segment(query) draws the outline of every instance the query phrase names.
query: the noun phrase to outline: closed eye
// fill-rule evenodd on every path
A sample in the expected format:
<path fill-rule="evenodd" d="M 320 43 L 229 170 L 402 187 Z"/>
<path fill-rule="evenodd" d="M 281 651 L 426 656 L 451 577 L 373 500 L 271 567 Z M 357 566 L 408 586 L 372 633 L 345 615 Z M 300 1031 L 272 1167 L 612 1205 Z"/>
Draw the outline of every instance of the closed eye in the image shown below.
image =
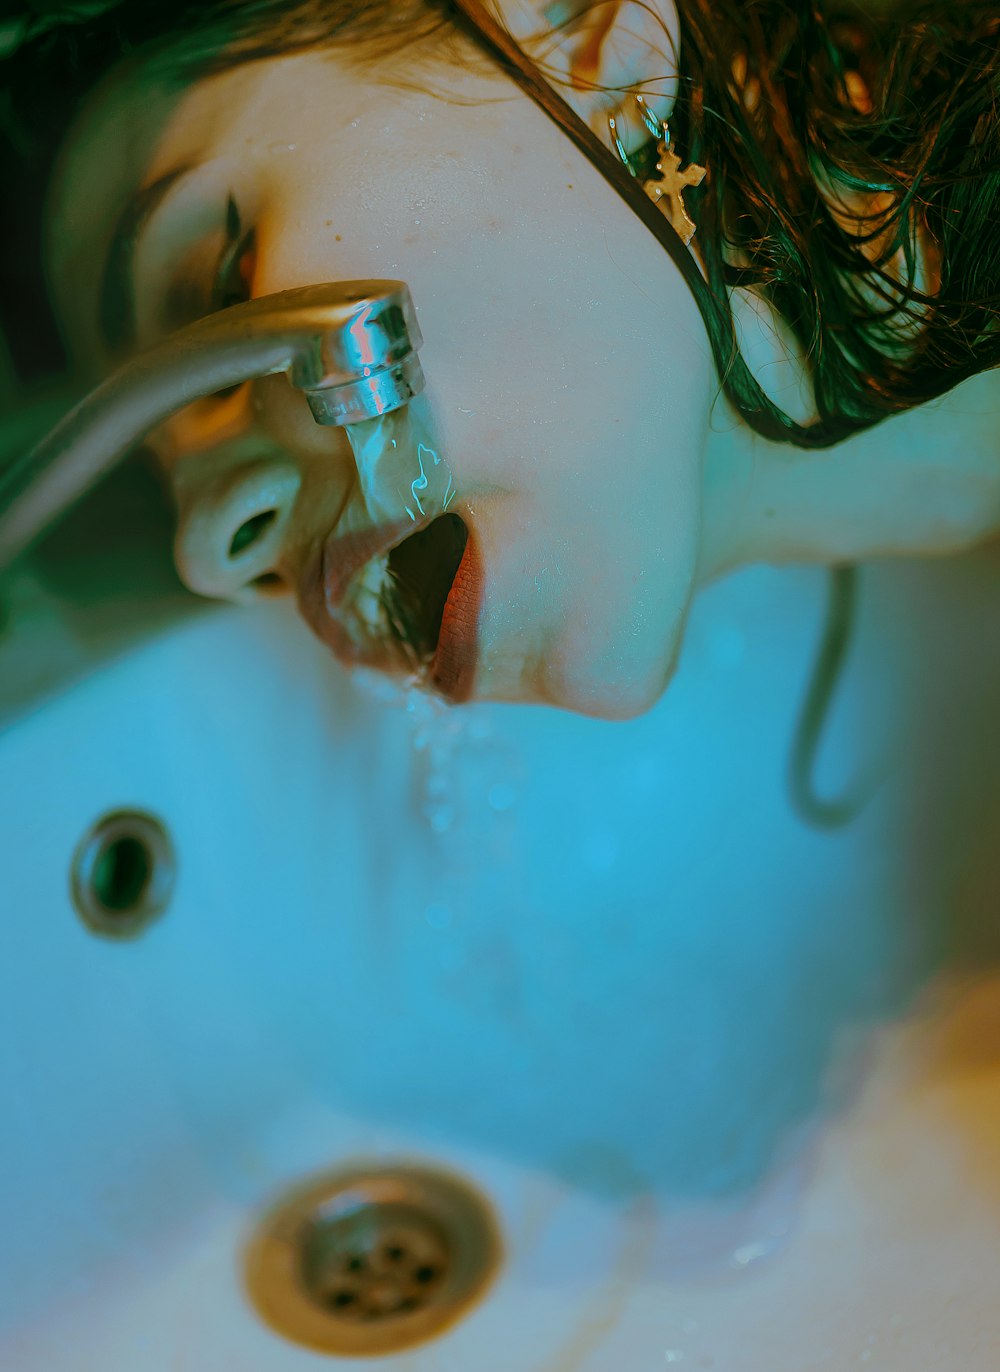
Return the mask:
<path fill-rule="evenodd" d="M 252 293 L 252 284 L 256 259 L 256 241 L 254 228 L 245 230 L 234 198 L 230 195 L 227 202 L 225 243 L 217 264 L 211 289 L 208 314 L 248 300 Z M 241 389 L 239 384 L 216 392 L 214 398 L 227 399 Z"/>
<path fill-rule="evenodd" d="M 211 310 L 223 309 L 250 298 L 255 258 L 255 229 L 244 230 L 234 198 L 230 195 L 227 202 L 226 223 L 226 241 L 216 269 L 211 298 Z"/>

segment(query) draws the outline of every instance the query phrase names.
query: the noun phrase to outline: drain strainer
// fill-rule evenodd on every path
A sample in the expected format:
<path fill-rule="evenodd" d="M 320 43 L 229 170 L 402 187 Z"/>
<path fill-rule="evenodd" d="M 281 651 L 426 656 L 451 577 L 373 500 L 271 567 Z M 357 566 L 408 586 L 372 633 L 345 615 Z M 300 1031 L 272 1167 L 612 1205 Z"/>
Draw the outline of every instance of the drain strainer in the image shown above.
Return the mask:
<path fill-rule="evenodd" d="M 488 1202 L 460 1178 L 425 1167 L 409 1165 L 396 1167 L 356 1168 L 317 1178 L 292 1192 L 268 1214 L 248 1247 L 245 1270 L 248 1293 L 259 1314 L 278 1332 L 315 1350 L 347 1356 L 376 1356 L 408 1349 L 443 1332 L 484 1292 L 499 1264 L 501 1249 L 496 1221 Z"/>

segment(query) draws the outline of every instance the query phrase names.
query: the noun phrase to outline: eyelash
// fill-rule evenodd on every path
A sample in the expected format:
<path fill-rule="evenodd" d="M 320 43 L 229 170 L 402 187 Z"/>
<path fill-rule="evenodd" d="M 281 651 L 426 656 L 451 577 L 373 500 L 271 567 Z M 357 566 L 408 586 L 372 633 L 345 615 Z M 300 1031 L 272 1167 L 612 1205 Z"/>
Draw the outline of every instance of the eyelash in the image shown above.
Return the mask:
<path fill-rule="evenodd" d="M 225 243 L 217 263 L 209 295 L 208 314 L 250 298 L 250 283 L 252 278 L 255 243 L 255 232 L 252 228 L 244 233 L 241 217 L 234 198 L 231 193 L 226 202 Z M 240 384 L 215 392 L 213 400 L 226 400 L 242 388 Z"/>
<path fill-rule="evenodd" d="M 255 240 L 255 232 L 252 228 L 244 233 L 241 217 L 234 198 L 230 193 L 226 208 L 226 242 L 217 264 L 210 294 L 210 311 L 221 309 L 249 298 Z"/>

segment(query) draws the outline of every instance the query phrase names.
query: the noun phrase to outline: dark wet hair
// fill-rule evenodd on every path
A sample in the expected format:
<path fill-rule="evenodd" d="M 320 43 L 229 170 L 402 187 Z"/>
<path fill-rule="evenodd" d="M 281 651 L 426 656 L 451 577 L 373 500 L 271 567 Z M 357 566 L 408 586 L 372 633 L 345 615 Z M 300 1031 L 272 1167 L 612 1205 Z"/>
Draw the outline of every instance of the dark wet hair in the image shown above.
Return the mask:
<path fill-rule="evenodd" d="M 723 391 L 748 425 L 773 440 L 805 448 L 826 448 L 886 418 L 941 395 L 969 377 L 1000 363 L 1000 235 L 993 229 L 1000 203 L 1000 23 L 993 0 L 935 0 L 877 20 L 851 9 L 825 14 L 809 0 L 680 0 L 679 93 L 670 128 L 686 157 L 710 168 L 710 175 L 686 196 L 708 282 L 657 232 L 681 268 L 701 309 Z M 70 25 L 42 28 L 6 65 L 0 123 L 23 158 L 44 165 L 55 134 L 86 89 L 124 55 L 158 39 L 188 36 L 187 77 L 271 55 L 334 42 L 352 44 L 360 54 L 384 57 L 422 38 L 432 43 L 454 25 L 477 40 L 527 88 L 540 77 L 532 61 L 499 53 L 484 21 L 488 7 L 474 0 L 207 0 L 186 7 L 174 0 L 124 0 L 106 12 Z M 798 423 L 767 396 L 740 355 L 728 293 L 746 287 L 766 299 L 788 325 L 812 381 L 816 418 Z M 858 569 L 849 564 L 831 569 L 830 604 L 823 642 L 793 751 L 791 790 L 801 814 L 816 823 L 840 823 L 853 810 L 814 798 L 808 779 L 823 719 L 849 639 Z M 572 111 L 555 97 L 548 109 L 628 199 L 628 173 L 571 127 Z M 871 216 L 862 233 L 847 232 L 830 206 L 837 193 L 867 197 Z M 920 254 L 934 265 L 933 290 L 920 288 Z M 633 203 L 644 216 L 651 202 L 639 192 Z"/>

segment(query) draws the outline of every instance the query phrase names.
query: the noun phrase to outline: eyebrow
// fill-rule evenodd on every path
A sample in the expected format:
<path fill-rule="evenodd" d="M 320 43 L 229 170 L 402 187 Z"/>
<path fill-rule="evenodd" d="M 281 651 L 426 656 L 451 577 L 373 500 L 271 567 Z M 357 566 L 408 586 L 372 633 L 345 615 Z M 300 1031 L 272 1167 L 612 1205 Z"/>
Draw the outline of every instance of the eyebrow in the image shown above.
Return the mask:
<path fill-rule="evenodd" d="M 98 316 L 99 333 L 105 347 L 113 356 L 121 355 L 134 347 L 137 333 L 134 274 L 134 259 L 137 246 L 149 222 L 177 181 L 193 169 L 193 164 L 186 164 L 167 173 L 136 193 L 119 216 L 100 277 Z"/>

